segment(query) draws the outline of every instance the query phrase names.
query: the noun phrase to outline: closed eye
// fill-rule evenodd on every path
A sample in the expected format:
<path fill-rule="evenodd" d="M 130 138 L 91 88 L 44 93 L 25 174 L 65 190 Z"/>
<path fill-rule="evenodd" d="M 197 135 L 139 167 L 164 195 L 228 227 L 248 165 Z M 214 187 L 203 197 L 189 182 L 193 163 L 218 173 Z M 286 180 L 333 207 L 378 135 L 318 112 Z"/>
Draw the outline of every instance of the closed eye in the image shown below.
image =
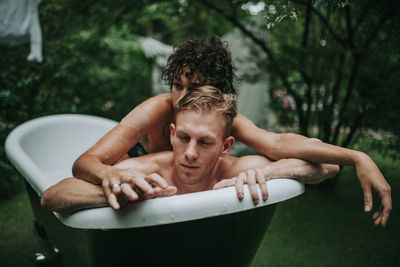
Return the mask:
<path fill-rule="evenodd" d="M 183 88 L 181 84 L 177 83 L 174 83 L 173 86 L 174 86 L 176 90 L 182 90 L 182 88 Z"/>
<path fill-rule="evenodd" d="M 185 135 L 181 135 L 177 137 L 181 140 L 179 141 L 186 143 L 190 141 L 190 137 Z"/>
<path fill-rule="evenodd" d="M 213 144 L 213 143 L 208 141 L 202 140 L 200 140 L 199 143 L 200 145 L 205 146 L 209 146 Z"/>

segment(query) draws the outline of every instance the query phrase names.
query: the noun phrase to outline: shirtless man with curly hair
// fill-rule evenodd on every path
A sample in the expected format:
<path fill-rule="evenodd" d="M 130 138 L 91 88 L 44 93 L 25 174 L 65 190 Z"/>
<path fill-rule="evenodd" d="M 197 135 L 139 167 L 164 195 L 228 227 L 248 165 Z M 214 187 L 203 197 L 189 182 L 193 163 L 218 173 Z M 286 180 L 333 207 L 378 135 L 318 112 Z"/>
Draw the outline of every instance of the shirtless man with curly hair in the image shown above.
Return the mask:
<path fill-rule="evenodd" d="M 249 180 L 250 191 L 256 204 L 258 203 L 258 193 L 256 187 L 257 180 L 262 192 L 262 199 L 267 201 L 268 195 L 265 178 L 270 179 L 283 177 L 308 180 L 308 176 L 317 177 L 321 179 L 327 179 L 336 173 L 338 169 L 336 165 L 322 164 L 322 168 L 297 159 L 287 159 L 283 165 L 280 161 L 273 162 L 262 156 L 253 155 L 238 157 L 228 155 L 234 143 L 234 137 L 230 136 L 230 129 L 237 113 L 236 100 L 232 94 L 224 94 L 217 88 L 210 86 L 202 86 L 191 91 L 179 100 L 175 110 L 174 122 L 170 124 L 170 139 L 173 151 L 163 151 L 126 159 L 114 165 L 119 170 L 135 174 L 133 180 L 106 186 L 104 192 L 101 186 L 90 183 L 77 178 L 68 178 L 51 187 L 44 192 L 41 202 L 42 206 L 58 212 L 71 212 L 82 209 L 109 205 L 117 210 L 126 203 L 155 197 L 196 192 L 223 187 L 233 179 L 238 180 L 236 187 L 239 198 L 243 198 L 244 190 L 243 185 L 246 180 L 254 179 L 253 183 Z M 249 171 L 255 172 L 252 176 Z"/>
<path fill-rule="evenodd" d="M 120 185 L 125 183 L 135 186 L 135 173 L 117 168 L 115 164 L 126 158 L 128 152 L 139 144 L 148 153 L 172 150 L 169 135 L 170 124 L 174 122 L 174 111 L 179 100 L 189 92 L 202 85 L 211 85 L 217 87 L 224 93 L 236 94 L 233 84 L 235 77 L 232 64 L 231 55 L 225 43 L 216 35 L 209 39 L 189 39 L 176 45 L 173 53 L 169 58 L 163 77 L 171 86 L 171 93 L 155 96 L 145 101 L 136 107 L 116 126 L 92 147 L 78 158 L 74 164 L 73 169 L 74 176 L 94 184 L 102 186 L 107 198 L 111 203 L 121 191 Z M 307 162 L 312 165 L 325 163 L 330 164 L 355 166 L 364 195 L 364 210 L 369 213 L 372 209 L 372 190 L 376 191 L 381 199 L 381 206 L 373 216 L 375 225 L 386 225 L 392 206 L 390 187 L 376 165 L 369 156 L 361 152 L 336 146 L 321 142 L 310 141 L 307 137 L 291 133 L 277 134 L 259 128 L 243 115 L 238 114 L 233 122 L 230 134 L 236 139 L 266 156 L 271 162 L 289 158 Z M 262 184 L 269 175 L 256 172 L 249 172 L 249 179 L 245 179 L 245 183 L 257 183 Z M 223 186 L 231 186 L 241 181 L 235 179 L 223 181 Z M 309 177 L 310 181 L 316 182 L 314 177 Z M 144 195 L 149 192 L 143 186 Z M 257 202 L 258 195 L 252 201 Z M 114 190 L 109 191 L 112 185 Z M 284 165 L 285 161 L 280 162 Z"/>

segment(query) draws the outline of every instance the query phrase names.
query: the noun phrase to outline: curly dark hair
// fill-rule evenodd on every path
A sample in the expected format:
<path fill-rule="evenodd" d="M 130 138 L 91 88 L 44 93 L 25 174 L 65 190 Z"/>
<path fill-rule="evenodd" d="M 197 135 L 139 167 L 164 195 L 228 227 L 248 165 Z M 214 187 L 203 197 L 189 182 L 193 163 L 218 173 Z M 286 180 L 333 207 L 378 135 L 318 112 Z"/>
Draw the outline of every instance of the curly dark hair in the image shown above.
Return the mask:
<path fill-rule="evenodd" d="M 189 67 L 191 73 L 200 73 L 206 81 L 210 81 L 211 85 L 219 89 L 224 93 L 230 93 L 236 95 L 236 90 L 233 85 L 233 83 L 237 78 L 233 70 L 233 64 L 231 55 L 227 43 L 222 41 L 218 36 L 215 35 L 210 38 L 199 39 L 194 38 L 183 41 L 174 46 L 174 52 L 169 57 L 167 63 L 162 72 L 162 79 L 171 86 L 174 78 L 178 80 L 182 72 L 185 67 Z"/>

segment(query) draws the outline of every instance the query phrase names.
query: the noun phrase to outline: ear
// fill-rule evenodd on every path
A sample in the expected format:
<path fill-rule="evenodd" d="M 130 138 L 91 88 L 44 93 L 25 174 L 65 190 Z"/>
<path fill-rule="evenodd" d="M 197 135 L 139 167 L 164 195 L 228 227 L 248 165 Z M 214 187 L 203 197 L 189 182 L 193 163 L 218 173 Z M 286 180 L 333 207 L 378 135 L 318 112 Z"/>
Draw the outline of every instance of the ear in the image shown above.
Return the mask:
<path fill-rule="evenodd" d="M 223 149 L 220 156 L 223 157 L 229 155 L 230 152 L 233 146 L 235 140 L 233 136 L 231 136 L 227 137 L 224 141 L 223 145 Z"/>
<path fill-rule="evenodd" d="M 172 145 L 174 140 L 176 127 L 174 123 L 171 123 L 170 126 L 170 142 Z"/>

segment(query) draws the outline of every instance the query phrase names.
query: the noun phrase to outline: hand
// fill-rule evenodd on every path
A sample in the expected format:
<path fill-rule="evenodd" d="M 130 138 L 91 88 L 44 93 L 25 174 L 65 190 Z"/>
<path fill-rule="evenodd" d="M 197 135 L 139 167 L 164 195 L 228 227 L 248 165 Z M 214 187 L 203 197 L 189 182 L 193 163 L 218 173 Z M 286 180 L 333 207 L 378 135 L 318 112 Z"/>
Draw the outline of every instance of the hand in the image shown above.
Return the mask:
<path fill-rule="evenodd" d="M 148 175 L 142 173 L 132 169 L 120 169 L 113 167 L 106 169 L 102 175 L 103 179 L 102 185 L 104 193 L 111 207 L 115 210 L 120 209 L 121 205 L 130 202 L 163 196 L 171 195 L 176 193 L 176 187 L 168 185 L 167 181 L 159 175 L 155 173 Z"/>
<path fill-rule="evenodd" d="M 121 193 L 117 195 L 113 193 L 110 194 L 109 203 L 112 208 L 116 210 L 130 202 L 132 202 L 160 197 L 173 195 L 177 192 L 177 188 L 174 186 L 167 186 L 166 188 L 162 188 L 155 184 L 148 182 L 153 187 L 153 191 L 148 192 L 144 192 L 141 188 L 137 186 L 133 187 L 125 183 L 120 184 L 121 189 Z M 143 178 L 147 181 L 147 177 Z"/>
<path fill-rule="evenodd" d="M 259 197 L 256 184 L 258 184 L 261 190 L 263 202 L 268 199 L 268 193 L 266 185 L 266 181 L 270 178 L 266 178 L 268 173 L 268 168 L 255 168 L 242 172 L 236 177 L 228 179 L 224 179 L 214 185 L 213 189 L 219 189 L 231 186 L 235 186 L 237 194 L 238 199 L 240 200 L 244 198 L 244 192 L 243 185 L 247 183 L 253 202 L 255 205 L 259 203 Z"/>
<path fill-rule="evenodd" d="M 385 227 L 389 217 L 392 206 L 391 193 L 391 189 L 389 185 L 378 168 L 375 164 L 370 158 L 370 157 L 361 152 L 355 165 L 357 171 L 357 175 L 361 185 L 363 191 L 364 197 L 364 211 L 369 213 L 372 209 L 373 204 L 372 191 L 373 188 L 379 195 L 381 199 L 381 205 L 378 211 L 373 214 L 373 219 L 376 226 L 380 225 Z"/>

